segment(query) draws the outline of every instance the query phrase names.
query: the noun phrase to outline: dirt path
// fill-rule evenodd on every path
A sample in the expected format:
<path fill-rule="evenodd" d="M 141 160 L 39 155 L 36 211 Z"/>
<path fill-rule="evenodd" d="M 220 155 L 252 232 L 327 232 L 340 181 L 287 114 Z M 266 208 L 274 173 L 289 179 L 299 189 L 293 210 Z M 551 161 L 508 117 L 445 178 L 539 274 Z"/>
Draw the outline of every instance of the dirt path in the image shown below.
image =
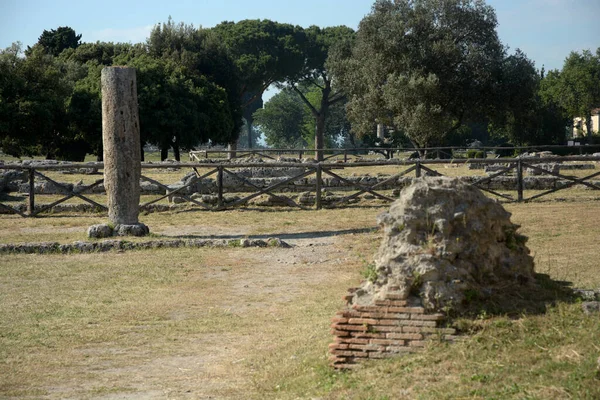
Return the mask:
<path fill-rule="evenodd" d="M 90 348 L 84 350 L 105 357 L 111 352 L 123 352 L 134 362 L 125 367 L 114 367 L 119 359 L 109 356 L 107 365 L 98 365 L 94 373 L 94 378 L 83 385 L 99 393 L 88 393 L 87 398 L 108 400 L 125 399 L 223 399 L 260 398 L 255 392 L 255 373 L 262 368 L 261 361 L 271 353 L 285 352 L 286 339 L 279 336 L 288 334 L 293 342 L 304 338 L 295 338 L 302 323 L 290 320 L 289 314 L 297 314 L 297 309 L 307 297 L 314 296 L 326 288 L 328 281 L 349 279 L 346 264 L 356 262 L 355 257 L 344 247 L 355 234 L 347 232 L 339 235 L 324 234 L 320 235 L 289 234 L 284 239 L 292 248 L 247 249 L 243 254 L 247 268 L 240 269 L 235 274 L 216 264 L 207 266 L 201 278 L 223 278 L 222 293 L 206 300 L 210 307 L 233 315 L 244 323 L 256 318 L 265 324 L 263 332 L 241 329 L 219 334 L 209 333 L 191 334 L 172 350 L 173 354 L 154 358 L 144 348 L 124 349 L 106 347 Z M 174 321 L 203 317 L 184 297 L 168 316 Z M 50 398 L 81 398 L 81 388 L 63 386 L 54 388 Z M 178 227 L 178 235 L 202 236 L 202 231 L 195 228 L 183 229 Z M 234 234 L 225 230 L 210 229 L 212 238 Z M 328 334 L 328 330 L 319 328 L 318 335 Z M 328 324 L 329 314 L 323 320 Z M 241 235 L 238 229 L 234 235 Z M 174 233 L 164 231 L 159 234 Z M 299 323 L 290 327 L 285 325 Z"/>

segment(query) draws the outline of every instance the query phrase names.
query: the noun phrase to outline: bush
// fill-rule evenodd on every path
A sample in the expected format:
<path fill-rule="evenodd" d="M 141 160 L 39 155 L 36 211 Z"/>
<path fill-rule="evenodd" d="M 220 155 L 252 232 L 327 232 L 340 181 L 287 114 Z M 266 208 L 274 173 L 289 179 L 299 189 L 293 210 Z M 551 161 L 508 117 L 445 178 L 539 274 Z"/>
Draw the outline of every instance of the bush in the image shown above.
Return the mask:
<path fill-rule="evenodd" d="M 467 159 L 468 157 L 469 159 L 476 158 L 486 158 L 487 156 L 486 152 L 484 150 L 470 149 L 466 152 Z"/>

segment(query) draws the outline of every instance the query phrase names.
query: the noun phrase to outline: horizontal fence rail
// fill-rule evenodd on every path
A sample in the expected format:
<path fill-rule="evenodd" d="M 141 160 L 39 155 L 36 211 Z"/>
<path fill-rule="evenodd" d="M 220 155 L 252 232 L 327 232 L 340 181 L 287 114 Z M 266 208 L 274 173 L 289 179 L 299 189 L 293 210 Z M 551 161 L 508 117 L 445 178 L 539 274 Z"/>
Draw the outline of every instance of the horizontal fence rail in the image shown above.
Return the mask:
<path fill-rule="evenodd" d="M 449 158 L 472 151 L 477 151 L 497 153 L 502 152 L 506 153 L 521 154 L 525 152 L 555 151 L 560 150 L 581 154 L 591 151 L 600 152 L 600 144 L 586 144 L 584 145 L 549 145 L 527 146 L 487 146 L 475 147 L 455 146 L 415 148 L 411 147 L 388 147 L 384 146 L 374 147 L 342 148 L 328 148 L 318 150 L 324 154 L 324 161 L 342 156 L 345 163 L 352 158 L 362 157 L 370 153 L 377 153 L 383 155 L 387 158 L 394 158 L 394 155 L 410 152 L 434 155 L 437 158 Z M 216 155 L 224 155 L 229 159 L 241 158 L 251 156 L 257 156 L 268 159 L 275 160 L 277 156 L 286 155 L 297 155 L 300 160 L 306 155 L 314 155 L 317 150 L 303 148 L 292 149 L 274 148 L 237 149 L 233 150 L 212 148 L 188 152 L 190 160 L 201 162 Z"/>
<path fill-rule="evenodd" d="M 474 176 L 469 183 L 492 195 L 509 202 L 527 202 L 578 185 L 582 185 L 592 190 L 600 190 L 600 186 L 591 179 L 600 176 L 599 171 L 580 178 L 567 175 L 544 168 L 542 164 L 553 164 L 567 162 L 600 162 L 600 157 L 586 156 L 565 157 L 488 159 L 420 160 L 408 160 L 392 159 L 384 161 L 361 161 L 348 163 L 330 162 L 237 162 L 233 163 L 225 162 L 141 163 L 142 175 L 141 180 L 154 185 L 163 192 L 159 197 L 140 205 L 140 210 L 147 210 L 154 204 L 164 199 L 178 197 L 183 201 L 202 209 L 219 211 L 249 205 L 250 201 L 260 196 L 265 195 L 282 205 L 305 210 L 344 206 L 356 200 L 360 195 L 367 193 L 380 200 L 391 202 L 395 197 L 381 191 L 392 188 L 399 189 L 406 183 L 403 179 L 413 173 L 416 178 L 424 175 L 443 176 L 440 172 L 431 168 L 436 165 L 446 164 L 497 165 L 498 170 L 486 176 Z M 17 214 L 23 217 L 33 217 L 75 197 L 87 203 L 94 209 L 106 211 L 108 207 L 89 198 L 89 192 L 103 183 L 103 178 L 86 185 L 69 186 L 47 176 L 47 171 L 92 169 L 103 170 L 103 163 L 70 163 L 66 164 L 36 165 L 8 164 L 0 165 L 0 171 L 13 170 L 26 172 L 29 190 L 26 209 L 13 206 L 0 201 L 0 212 Z M 373 183 L 366 183 L 342 176 L 335 171 L 348 168 L 394 166 L 407 168 Z M 562 185 L 525 198 L 525 170 L 533 171 L 540 175 L 546 175 L 562 180 Z M 144 175 L 145 170 L 168 169 L 195 171 L 195 175 L 188 183 L 174 187 Z M 296 169 L 290 176 L 281 176 L 261 185 L 242 175 L 240 170 L 246 168 L 258 168 L 266 170 Z M 36 205 L 36 180 L 50 182 L 64 196 L 50 204 Z M 216 190 L 216 203 L 211 205 L 193 198 L 189 191 L 195 185 L 205 185 L 209 179 Z M 296 184 L 299 189 L 309 187 L 308 194 L 314 198 L 304 204 L 280 192 Z M 486 186 L 503 176 L 510 176 L 515 184 L 506 189 L 516 191 L 516 196 L 499 192 Z M 224 183 L 224 179 L 229 179 L 229 188 L 233 181 L 245 195 L 230 201 L 224 195 L 228 189 Z M 354 193 L 334 199 L 325 204 L 324 189 L 350 191 Z M 326 179 L 340 183 L 336 188 L 325 186 Z M 209 172 L 198 173 L 199 168 Z"/>

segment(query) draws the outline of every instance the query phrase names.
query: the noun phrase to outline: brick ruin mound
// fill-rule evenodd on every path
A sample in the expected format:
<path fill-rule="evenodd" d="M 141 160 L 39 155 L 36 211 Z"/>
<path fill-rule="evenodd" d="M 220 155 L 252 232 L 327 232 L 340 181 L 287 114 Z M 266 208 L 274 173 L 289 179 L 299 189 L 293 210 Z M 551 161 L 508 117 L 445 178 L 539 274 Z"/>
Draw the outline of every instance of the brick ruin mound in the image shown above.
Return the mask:
<path fill-rule="evenodd" d="M 383 229 L 383 240 L 375 258 L 375 265 L 370 278 L 359 287 L 351 289 L 345 299 L 348 305 L 333 318 L 332 331 L 334 342 L 330 347 L 332 365 L 337 368 L 352 368 L 362 359 L 384 358 L 400 353 L 409 352 L 424 346 L 427 338 L 433 336 L 449 342 L 457 338 L 455 329 L 448 327 L 445 321 L 449 314 L 456 315 L 465 312 L 471 299 L 485 299 L 509 286 L 534 285 L 534 262 L 525 244 L 528 238 L 517 233 L 519 226 L 510 221 L 510 214 L 497 202 L 484 196 L 479 189 L 455 179 L 443 177 L 424 177 L 402 191 L 399 199 L 393 203 L 389 211 L 380 215 L 377 222 Z"/>

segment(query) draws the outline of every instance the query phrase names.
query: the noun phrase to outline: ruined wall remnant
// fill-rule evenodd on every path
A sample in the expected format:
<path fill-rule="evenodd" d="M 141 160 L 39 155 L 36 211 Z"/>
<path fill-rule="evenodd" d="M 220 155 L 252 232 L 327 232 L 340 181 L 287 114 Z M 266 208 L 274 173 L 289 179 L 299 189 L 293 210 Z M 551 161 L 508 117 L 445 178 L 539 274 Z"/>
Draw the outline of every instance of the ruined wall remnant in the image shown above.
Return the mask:
<path fill-rule="evenodd" d="M 455 330 L 444 327 L 443 322 L 448 312 L 459 313 L 465 308 L 467 297 L 486 298 L 507 284 L 527 285 L 534 282 L 533 260 L 525 244 L 526 238 L 517 232 L 519 226 L 510 222 L 510 214 L 497 202 L 484 196 L 478 189 L 456 179 L 441 177 L 427 177 L 416 180 L 414 184 L 404 189 L 389 211 L 379 216 L 378 221 L 383 229 L 383 240 L 375 258 L 376 278 L 365 282 L 346 296 L 347 308 L 334 317 L 332 327 L 336 342 L 330 346 L 333 365 L 339 368 L 347 368 L 362 358 L 380 358 L 422 347 L 425 339 L 430 335 L 453 341 Z"/>

